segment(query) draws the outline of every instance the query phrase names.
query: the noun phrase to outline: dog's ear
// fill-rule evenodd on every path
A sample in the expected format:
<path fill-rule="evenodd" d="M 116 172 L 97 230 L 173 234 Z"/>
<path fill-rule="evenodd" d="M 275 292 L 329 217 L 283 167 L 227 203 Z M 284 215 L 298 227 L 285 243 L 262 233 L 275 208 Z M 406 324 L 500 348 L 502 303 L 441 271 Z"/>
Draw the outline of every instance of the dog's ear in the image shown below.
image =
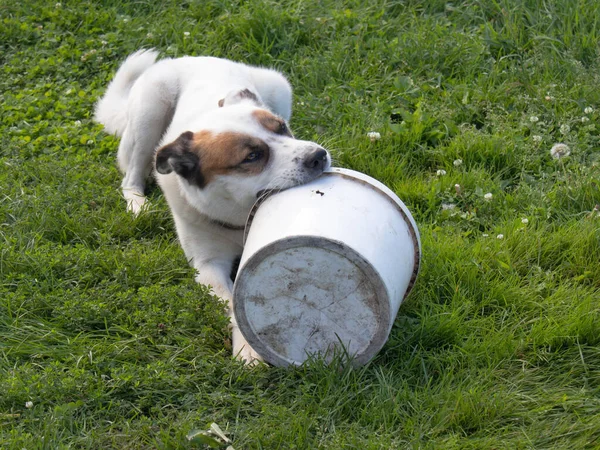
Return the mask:
<path fill-rule="evenodd" d="M 263 104 L 261 100 L 257 94 L 248 89 L 241 90 L 235 90 L 231 91 L 227 94 L 225 98 L 221 99 L 218 103 L 219 107 L 229 106 L 244 101 L 249 101 L 253 103 L 257 106 L 262 106 Z"/>
<path fill-rule="evenodd" d="M 186 180 L 191 184 L 197 184 L 202 187 L 203 182 L 200 170 L 200 159 L 198 155 L 192 151 L 193 134 L 190 130 L 183 133 L 173 142 L 164 146 L 157 150 L 156 154 L 155 163 L 156 171 L 161 174 L 167 174 L 174 172 Z"/>

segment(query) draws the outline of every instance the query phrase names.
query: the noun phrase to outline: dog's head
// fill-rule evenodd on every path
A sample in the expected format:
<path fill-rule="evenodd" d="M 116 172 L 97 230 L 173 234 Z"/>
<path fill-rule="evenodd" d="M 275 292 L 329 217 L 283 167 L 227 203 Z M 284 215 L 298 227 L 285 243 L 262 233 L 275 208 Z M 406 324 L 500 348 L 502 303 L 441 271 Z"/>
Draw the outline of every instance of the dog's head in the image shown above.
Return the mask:
<path fill-rule="evenodd" d="M 157 173 L 162 174 L 176 173 L 180 178 L 180 185 L 189 201 L 194 202 L 198 199 L 200 209 L 206 206 L 206 201 L 232 201 L 242 209 L 248 209 L 261 191 L 287 188 L 308 182 L 319 176 L 330 164 L 331 160 L 328 152 L 316 143 L 295 139 L 284 120 L 270 112 L 252 92 L 244 90 L 232 93 L 219 102 L 220 107 L 200 119 L 195 131 L 184 132 L 174 141 L 157 150 L 155 162 Z"/>

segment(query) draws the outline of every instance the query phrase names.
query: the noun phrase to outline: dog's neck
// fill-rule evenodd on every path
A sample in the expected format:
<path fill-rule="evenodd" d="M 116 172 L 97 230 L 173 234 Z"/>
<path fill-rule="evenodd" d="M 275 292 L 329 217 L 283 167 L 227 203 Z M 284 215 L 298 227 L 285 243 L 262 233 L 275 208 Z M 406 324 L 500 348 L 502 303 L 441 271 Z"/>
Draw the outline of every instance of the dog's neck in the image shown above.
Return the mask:
<path fill-rule="evenodd" d="M 210 184 L 203 188 L 191 185 L 178 177 L 179 184 L 186 201 L 189 205 L 203 216 L 210 222 L 226 229 L 235 230 L 244 230 L 247 217 L 255 201 L 255 195 L 249 194 L 240 194 L 234 195 L 227 191 L 222 186 Z"/>
<path fill-rule="evenodd" d="M 245 229 L 245 225 L 236 225 L 226 222 L 215 219 L 213 219 L 207 216 L 202 214 L 205 217 L 206 221 L 212 224 L 225 229 L 227 230 L 236 231 L 242 231 Z"/>

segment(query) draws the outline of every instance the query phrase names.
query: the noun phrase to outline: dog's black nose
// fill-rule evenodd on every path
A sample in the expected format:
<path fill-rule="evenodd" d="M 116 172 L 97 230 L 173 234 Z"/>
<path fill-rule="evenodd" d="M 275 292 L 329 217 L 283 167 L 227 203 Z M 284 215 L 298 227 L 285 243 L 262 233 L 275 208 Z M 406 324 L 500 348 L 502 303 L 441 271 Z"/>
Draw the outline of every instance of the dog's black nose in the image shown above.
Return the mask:
<path fill-rule="evenodd" d="M 318 170 L 323 171 L 327 163 L 327 158 L 328 154 L 324 149 L 320 148 L 307 156 L 304 161 L 304 166 L 309 169 Z"/>

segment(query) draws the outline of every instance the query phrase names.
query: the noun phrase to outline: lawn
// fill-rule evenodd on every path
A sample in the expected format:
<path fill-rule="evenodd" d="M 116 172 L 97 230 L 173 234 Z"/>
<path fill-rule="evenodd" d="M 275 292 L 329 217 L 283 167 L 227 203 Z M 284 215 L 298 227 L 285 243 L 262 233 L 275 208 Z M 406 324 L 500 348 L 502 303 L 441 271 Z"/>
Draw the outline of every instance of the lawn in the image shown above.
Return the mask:
<path fill-rule="evenodd" d="M 391 449 L 600 449 L 600 19 L 600 3 L 592 0 L 346 1 L 307 2 L 300 0 L 65 1 L 3 0 L 0 13 L 0 449 L 148 449 L 203 448 L 203 444 L 185 437 L 216 423 L 238 449 Z M 136 218 L 126 212 L 116 162 L 117 141 L 91 120 L 93 107 L 122 60 L 135 49 L 156 47 L 163 57 L 208 54 L 277 68 L 288 76 L 295 90 L 291 127 L 299 138 L 318 141 L 332 152 L 336 165 L 362 171 L 389 185 L 407 205 L 419 225 L 423 247 L 422 270 L 413 292 L 401 308 L 387 345 L 371 363 L 357 370 L 316 360 L 295 370 L 261 366 L 249 369 L 231 358 L 221 302 L 197 283 L 178 244 L 166 203 L 156 187 L 150 193 L 151 208 Z M 380 132 L 380 139 L 369 139 L 368 132 Z"/>

